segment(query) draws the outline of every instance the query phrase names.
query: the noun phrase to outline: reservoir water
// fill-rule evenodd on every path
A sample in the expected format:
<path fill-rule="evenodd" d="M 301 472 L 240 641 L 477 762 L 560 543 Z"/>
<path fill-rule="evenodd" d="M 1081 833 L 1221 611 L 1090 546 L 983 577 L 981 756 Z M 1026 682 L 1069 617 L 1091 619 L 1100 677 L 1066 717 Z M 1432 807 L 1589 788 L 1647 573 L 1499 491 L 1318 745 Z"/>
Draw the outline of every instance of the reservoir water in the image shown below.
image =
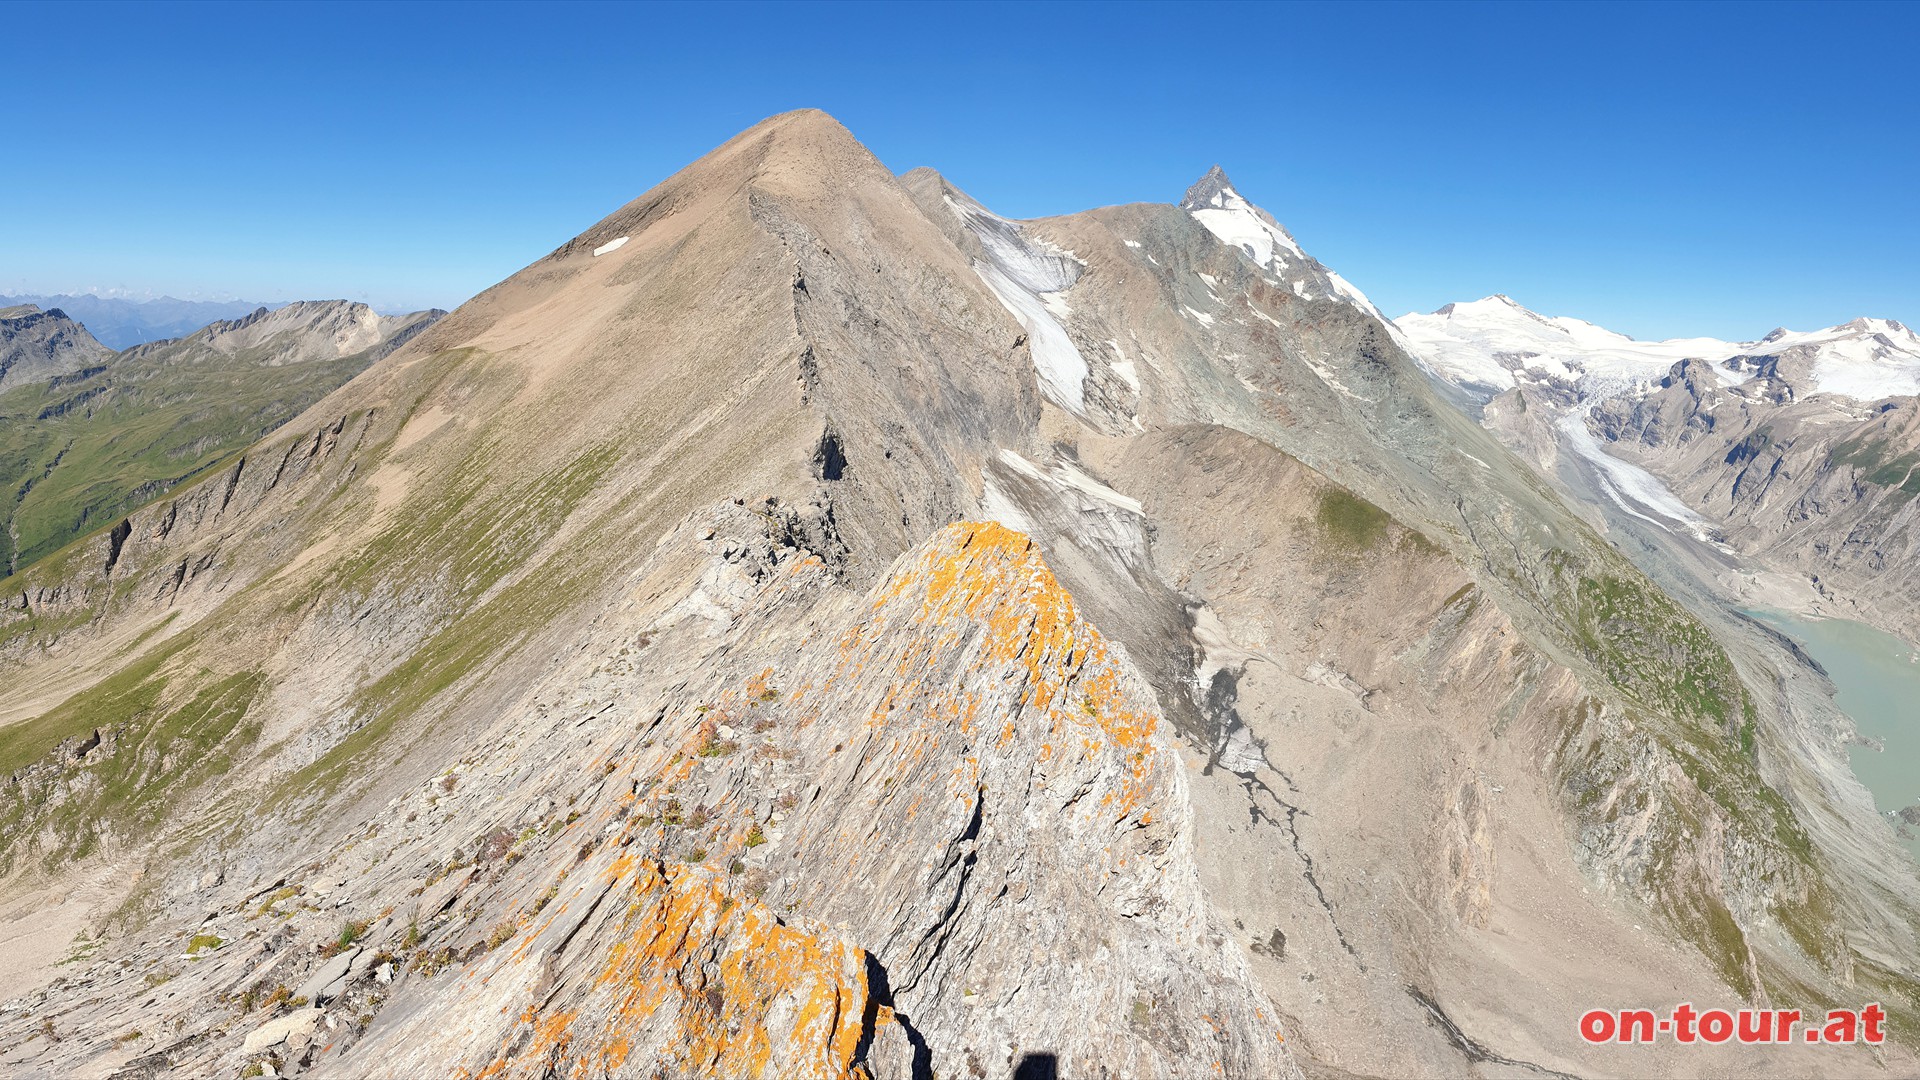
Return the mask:
<path fill-rule="evenodd" d="M 1827 671 L 1836 688 L 1835 703 L 1855 722 L 1860 734 L 1884 744 L 1884 751 L 1860 746 L 1850 747 L 1850 760 L 1855 773 L 1872 794 L 1883 815 L 1920 803 L 1920 653 L 1906 641 L 1861 623 L 1837 619 L 1814 619 L 1775 611 L 1751 610 L 1746 613 L 1794 638 Z M 1920 826 L 1908 826 L 1908 847 L 1920 858 Z"/>

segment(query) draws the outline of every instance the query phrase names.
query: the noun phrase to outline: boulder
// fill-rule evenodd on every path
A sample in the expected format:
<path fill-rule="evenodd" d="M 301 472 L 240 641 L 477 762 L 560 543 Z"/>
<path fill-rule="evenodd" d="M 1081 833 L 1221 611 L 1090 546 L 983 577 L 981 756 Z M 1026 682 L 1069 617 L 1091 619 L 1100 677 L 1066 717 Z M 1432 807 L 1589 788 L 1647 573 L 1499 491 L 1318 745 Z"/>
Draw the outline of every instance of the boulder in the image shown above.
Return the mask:
<path fill-rule="evenodd" d="M 300 1009 L 265 1023 L 248 1034 L 243 1043 L 243 1052 L 251 1054 L 259 1052 L 280 1044 L 295 1034 L 308 1038 L 318 1028 L 323 1011 L 315 1006 Z"/>
<path fill-rule="evenodd" d="M 337 997 L 343 988 L 348 973 L 354 961 L 364 950 L 357 945 L 341 952 L 323 963 L 296 992 L 295 997 L 304 997 L 316 1005 L 325 1000 Z"/>
<path fill-rule="evenodd" d="M 416 920 L 424 925 L 447 908 L 472 879 L 476 871 L 470 867 L 452 873 L 423 892 L 416 909 Z"/>

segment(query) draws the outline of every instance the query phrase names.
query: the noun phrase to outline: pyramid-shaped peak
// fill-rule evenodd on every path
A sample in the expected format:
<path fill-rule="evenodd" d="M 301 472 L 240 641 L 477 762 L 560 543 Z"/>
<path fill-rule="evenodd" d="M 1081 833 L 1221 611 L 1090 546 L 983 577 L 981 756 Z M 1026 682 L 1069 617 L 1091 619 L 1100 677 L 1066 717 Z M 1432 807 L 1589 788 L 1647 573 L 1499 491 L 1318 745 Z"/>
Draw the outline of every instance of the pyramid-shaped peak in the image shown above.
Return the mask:
<path fill-rule="evenodd" d="M 802 108 L 771 116 L 743 131 L 743 136 L 761 132 L 778 130 L 786 133 L 801 135 L 812 135 L 832 139 L 842 138 L 853 139 L 853 135 L 842 123 L 825 111 L 817 108 Z"/>
<path fill-rule="evenodd" d="M 688 168 L 699 168 L 703 162 L 728 159 L 744 149 L 757 158 L 774 159 L 801 157 L 840 157 L 850 153 L 863 158 L 870 157 L 870 153 L 851 131 L 831 115 L 817 108 L 804 108 L 770 116 L 745 129 Z"/>
<path fill-rule="evenodd" d="M 894 177 L 838 119 L 813 107 L 772 115 L 745 129 L 568 241 L 548 257 L 553 260 L 593 251 L 596 257 L 619 250 L 657 221 L 698 208 L 690 222 L 750 188 L 765 195 L 829 203 L 860 183 L 876 181 L 891 187 Z"/>
<path fill-rule="evenodd" d="M 1208 172 L 1188 189 L 1181 203 L 1181 208 L 1189 211 L 1208 208 L 1225 208 L 1246 202 L 1236 191 L 1227 175 L 1219 165 L 1215 164 Z"/>

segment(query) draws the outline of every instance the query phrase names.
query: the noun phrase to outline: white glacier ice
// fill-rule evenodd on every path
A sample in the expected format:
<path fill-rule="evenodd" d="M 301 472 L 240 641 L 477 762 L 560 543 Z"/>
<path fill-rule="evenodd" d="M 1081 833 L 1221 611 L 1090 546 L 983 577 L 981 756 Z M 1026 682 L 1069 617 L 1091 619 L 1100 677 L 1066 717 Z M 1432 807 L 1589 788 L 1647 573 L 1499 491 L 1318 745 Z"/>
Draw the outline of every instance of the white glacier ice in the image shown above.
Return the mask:
<path fill-rule="evenodd" d="M 1027 237 L 1019 225 L 970 202 L 963 203 L 947 195 L 946 204 L 979 239 L 988 259 L 974 264 L 976 273 L 1026 330 L 1040 388 L 1048 399 L 1079 416 L 1085 413 L 1083 383 L 1090 369 L 1060 319 L 1071 311 L 1063 294 L 1079 277 L 1082 266 L 1071 254 Z"/>

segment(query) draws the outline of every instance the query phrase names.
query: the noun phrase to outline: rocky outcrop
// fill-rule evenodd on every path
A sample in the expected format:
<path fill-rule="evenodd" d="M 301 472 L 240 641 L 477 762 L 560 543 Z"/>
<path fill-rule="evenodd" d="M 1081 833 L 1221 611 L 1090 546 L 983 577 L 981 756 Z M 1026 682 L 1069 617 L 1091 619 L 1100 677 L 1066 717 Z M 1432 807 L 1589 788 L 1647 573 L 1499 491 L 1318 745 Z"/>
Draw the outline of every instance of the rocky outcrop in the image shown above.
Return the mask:
<path fill-rule="evenodd" d="M 114 353 L 94 339 L 83 326 L 73 321 L 61 309 L 42 311 L 30 304 L 0 311 L 0 392 L 35 383 L 46 383 L 103 365 Z"/>
<path fill-rule="evenodd" d="M 728 668 L 771 662 L 680 720 L 654 723 L 610 836 L 526 930 L 531 938 L 461 991 L 375 1030 L 340 1062 L 464 1060 L 437 1032 L 504 1011 L 518 1020 L 482 1040 L 499 1047 L 469 1064 L 476 1073 L 646 1069 L 725 1075 L 839 1075 L 861 1063 L 883 1076 L 1006 1071 L 1039 1054 L 1069 1073 L 1284 1075 L 1291 1071 L 1274 1006 L 1248 987 L 1246 967 L 1213 920 L 1195 871 L 1184 778 L 1149 692 L 1077 611 L 1028 539 L 991 523 L 952 526 L 909 555 L 864 602 L 788 655 L 732 658 Z M 826 572 L 816 557 L 790 551 L 755 593 L 738 636 L 766 632 L 770 613 Z"/>
<path fill-rule="evenodd" d="M 530 939 L 487 973 L 485 986 L 445 996 L 398 1038 L 385 1031 L 326 1071 L 352 1075 L 367 1062 L 404 1073 L 447 1071 L 464 1059 L 476 1063 L 469 1075 L 512 1077 L 587 1074 L 841 1077 L 866 1064 L 875 1045 L 891 1050 L 897 1026 L 872 998 L 866 954 L 814 923 L 784 921 L 720 870 L 622 857 L 603 869 L 593 886 L 558 903 L 526 929 Z M 450 1043 L 444 1025 L 467 1025 L 508 986 L 530 986 L 496 1048 Z"/>
<path fill-rule="evenodd" d="M 1719 385 L 1719 380 L 1703 361 L 1689 359 L 1680 361 L 1656 383 L 1652 392 L 1646 395 L 1624 395 L 1599 402 L 1590 412 L 1590 424 L 1610 442 L 1630 440 L 1648 448 L 1680 446 L 1695 438 L 1711 436 L 1716 421 L 1711 413 L 1702 411 L 1702 405 Z"/>

